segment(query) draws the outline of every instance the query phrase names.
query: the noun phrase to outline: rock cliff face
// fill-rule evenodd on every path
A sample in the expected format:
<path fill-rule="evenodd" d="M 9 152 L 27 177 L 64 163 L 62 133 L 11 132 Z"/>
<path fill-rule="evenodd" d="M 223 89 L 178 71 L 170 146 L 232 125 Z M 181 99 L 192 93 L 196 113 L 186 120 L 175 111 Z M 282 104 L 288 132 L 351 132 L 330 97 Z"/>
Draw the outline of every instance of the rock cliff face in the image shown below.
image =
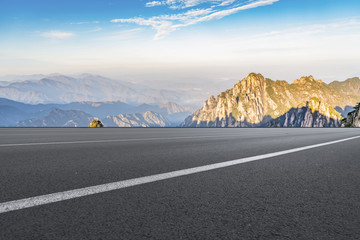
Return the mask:
<path fill-rule="evenodd" d="M 359 103 L 355 106 L 355 110 L 349 113 L 348 114 L 346 118 L 342 121 L 341 127 L 360 127 L 360 103 Z"/>
<path fill-rule="evenodd" d="M 150 111 L 144 113 L 124 114 L 120 114 L 116 116 L 109 116 L 104 119 L 103 120 L 103 124 L 107 127 L 164 127 L 171 126 L 171 123 L 164 117 L 160 114 Z"/>
<path fill-rule="evenodd" d="M 288 112 L 276 119 L 270 121 L 267 127 L 339 127 L 341 123 L 341 114 L 327 104 L 322 102 L 318 98 L 313 98 L 309 101 L 305 102 L 301 104 L 296 108 L 291 108 Z"/>
<path fill-rule="evenodd" d="M 260 74 L 251 73 L 249 76 L 240 81 L 231 89 L 224 91 L 216 97 L 212 96 L 204 103 L 203 107 L 192 115 L 185 119 L 181 126 L 186 127 L 241 127 L 266 126 L 271 120 L 276 119 L 285 114 L 292 108 L 296 108 L 305 101 L 315 97 L 319 99 L 322 103 L 326 103 L 333 108 L 336 107 L 344 108 L 348 105 L 354 105 L 360 98 L 360 78 L 349 79 L 344 82 L 335 82 L 329 85 L 324 83 L 320 80 L 315 80 L 312 76 L 302 77 L 296 80 L 291 84 L 285 81 L 272 81 L 271 79 L 265 78 Z M 352 86 L 351 90 L 347 89 Z"/>

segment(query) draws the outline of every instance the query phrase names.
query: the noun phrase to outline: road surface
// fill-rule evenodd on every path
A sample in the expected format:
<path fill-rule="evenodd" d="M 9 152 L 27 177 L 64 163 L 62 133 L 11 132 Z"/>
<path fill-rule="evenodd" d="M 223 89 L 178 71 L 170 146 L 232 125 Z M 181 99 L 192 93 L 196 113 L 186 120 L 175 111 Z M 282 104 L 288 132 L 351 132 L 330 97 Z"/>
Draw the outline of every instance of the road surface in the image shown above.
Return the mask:
<path fill-rule="evenodd" d="M 79 128 L 81 129 L 50 128 L 46 129 L 2 128 L 0 132 L 0 239 L 179 239 L 360 239 L 360 137 L 360 129 L 183 129 L 179 128 L 131 129 L 112 128 L 96 129 Z"/>

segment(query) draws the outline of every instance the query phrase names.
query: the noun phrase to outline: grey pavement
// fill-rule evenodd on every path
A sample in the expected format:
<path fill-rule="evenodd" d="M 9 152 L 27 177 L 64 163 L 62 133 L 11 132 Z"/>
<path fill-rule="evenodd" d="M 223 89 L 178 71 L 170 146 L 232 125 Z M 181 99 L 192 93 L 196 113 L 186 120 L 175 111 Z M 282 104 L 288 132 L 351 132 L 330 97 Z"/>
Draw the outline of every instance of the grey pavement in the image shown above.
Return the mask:
<path fill-rule="evenodd" d="M 0 239 L 360 239 L 360 138 L 348 141 L 219 169 L 77 198 L 0 214 Z M 275 152 L 343 139 L 360 135 L 360 129 L 282 129 L 248 128 L 224 129 L 166 128 L 108 128 L 98 129 L 78 128 L 0 128 L 0 203 L 146 176 Z"/>

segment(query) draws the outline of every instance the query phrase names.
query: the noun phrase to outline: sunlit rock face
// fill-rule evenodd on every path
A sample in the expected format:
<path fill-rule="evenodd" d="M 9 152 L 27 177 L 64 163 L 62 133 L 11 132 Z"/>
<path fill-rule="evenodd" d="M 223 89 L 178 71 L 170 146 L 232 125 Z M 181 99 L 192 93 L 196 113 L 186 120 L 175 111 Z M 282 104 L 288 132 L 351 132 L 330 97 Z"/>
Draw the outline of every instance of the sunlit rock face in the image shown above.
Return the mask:
<path fill-rule="evenodd" d="M 187 127 L 240 127 L 267 126 L 271 120 L 276 119 L 285 114 L 292 108 L 296 108 L 308 101 L 309 104 L 316 104 L 311 99 L 315 97 L 319 103 L 318 107 L 325 117 L 331 118 L 336 116 L 325 111 L 332 111 L 336 107 L 344 108 L 348 105 L 353 104 L 360 99 L 360 79 L 356 78 L 347 80 L 343 82 L 335 82 L 327 85 L 320 80 L 315 80 L 313 76 L 303 77 L 296 80 L 291 84 L 285 81 L 274 81 L 264 77 L 260 74 L 251 73 L 245 78 L 235 84 L 233 88 L 223 92 L 216 97 L 212 96 L 204 102 L 204 106 L 186 119 L 180 126 Z M 320 122 L 316 125 L 326 125 L 327 122 L 319 118 Z M 348 90 L 349 85 L 354 87 L 355 91 Z M 311 125 L 308 121 L 306 125 Z"/>
<path fill-rule="evenodd" d="M 267 125 L 269 127 L 339 127 L 341 123 L 341 114 L 327 104 L 322 102 L 318 98 L 313 98 L 301 104 L 297 108 L 293 108 L 283 115 L 275 119 L 270 121 Z"/>

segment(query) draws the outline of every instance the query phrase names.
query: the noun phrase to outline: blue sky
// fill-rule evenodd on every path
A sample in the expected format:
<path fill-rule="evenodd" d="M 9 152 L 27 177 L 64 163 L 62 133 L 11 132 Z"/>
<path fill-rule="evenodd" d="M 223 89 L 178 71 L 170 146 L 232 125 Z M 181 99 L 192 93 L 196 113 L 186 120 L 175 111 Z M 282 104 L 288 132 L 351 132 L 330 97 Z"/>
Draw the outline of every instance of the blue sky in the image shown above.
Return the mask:
<path fill-rule="evenodd" d="M 200 83 L 208 79 L 221 81 L 231 79 L 238 79 L 253 71 L 258 72 L 275 79 L 293 80 L 303 75 L 312 74 L 316 77 L 325 80 L 341 79 L 359 74 L 360 58 L 360 49 L 357 42 L 360 36 L 360 1 L 356 0 L 171 0 L 75 0 L 2 0 L 0 4 L 0 75 L 15 74 L 30 74 L 60 72 L 67 74 L 90 72 L 132 81 L 192 81 L 196 80 Z"/>

